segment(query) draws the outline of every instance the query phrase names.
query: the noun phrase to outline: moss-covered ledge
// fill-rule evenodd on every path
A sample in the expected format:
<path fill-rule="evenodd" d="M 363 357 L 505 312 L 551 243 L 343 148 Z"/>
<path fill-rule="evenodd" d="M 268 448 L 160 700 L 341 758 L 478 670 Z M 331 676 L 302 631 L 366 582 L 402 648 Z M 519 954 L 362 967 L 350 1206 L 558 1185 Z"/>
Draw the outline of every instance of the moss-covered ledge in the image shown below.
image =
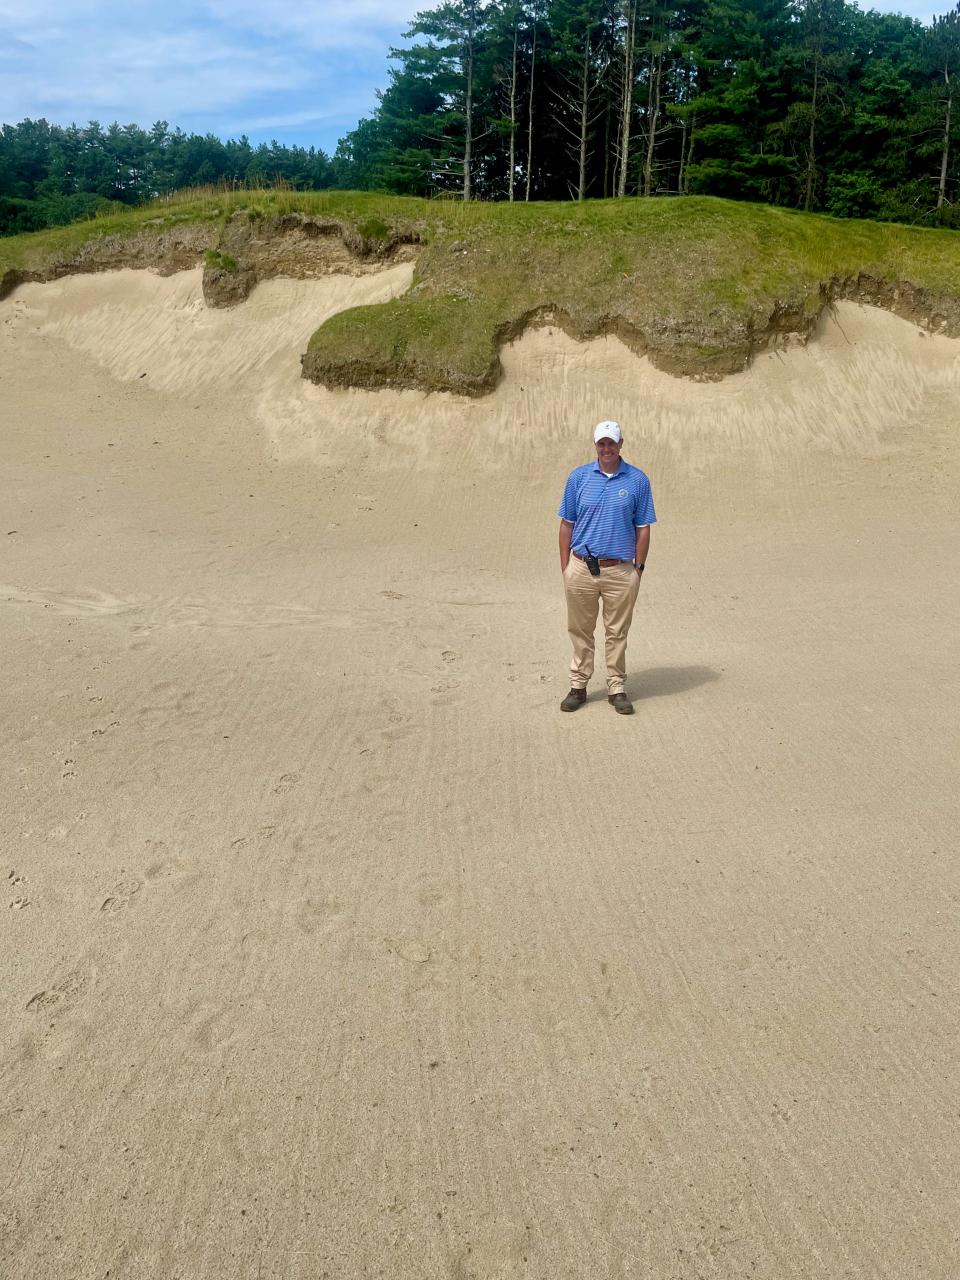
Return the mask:
<path fill-rule="evenodd" d="M 163 275 L 204 266 L 204 294 L 209 305 L 224 306 L 243 301 L 258 281 L 276 276 L 311 278 L 331 272 L 366 273 L 413 255 L 422 235 L 426 202 L 358 193 L 218 192 L 202 196 L 187 194 L 135 209 L 40 232 L 0 238 L 0 301 L 22 283 L 48 281 L 68 275 L 130 267 L 151 269 Z"/>
<path fill-rule="evenodd" d="M 438 226 L 420 254 L 412 289 L 389 303 L 338 313 L 316 331 L 302 360 L 304 377 L 331 387 L 403 387 L 481 395 L 493 389 L 501 373 L 499 350 L 529 325 L 550 323 L 580 340 L 611 333 L 673 375 L 716 378 L 743 368 L 755 353 L 789 336 L 809 337 L 825 308 L 841 297 L 883 306 L 931 330 L 960 337 L 960 235 L 954 232 L 841 220 L 707 198 L 591 202 L 584 205 L 480 206 L 456 226 Z"/>
<path fill-rule="evenodd" d="M 481 395 L 493 389 L 500 375 L 500 348 L 532 324 L 553 323 L 579 339 L 612 333 L 671 373 L 714 378 L 744 367 L 755 352 L 787 335 L 809 336 L 824 308 L 842 296 L 883 306 L 933 331 L 960 336 L 960 233 L 826 217 L 704 197 L 612 200 L 577 203 L 468 204 L 349 192 L 191 192 L 150 206 L 43 232 L 0 239 L 0 298 L 24 281 L 123 267 L 147 267 L 165 274 L 204 265 L 204 297 L 212 307 L 241 304 L 258 281 L 276 276 L 312 278 L 330 272 L 368 273 L 414 257 L 417 265 L 411 290 L 391 302 L 334 315 L 312 337 L 303 360 L 303 375 L 330 386 L 407 387 Z"/>

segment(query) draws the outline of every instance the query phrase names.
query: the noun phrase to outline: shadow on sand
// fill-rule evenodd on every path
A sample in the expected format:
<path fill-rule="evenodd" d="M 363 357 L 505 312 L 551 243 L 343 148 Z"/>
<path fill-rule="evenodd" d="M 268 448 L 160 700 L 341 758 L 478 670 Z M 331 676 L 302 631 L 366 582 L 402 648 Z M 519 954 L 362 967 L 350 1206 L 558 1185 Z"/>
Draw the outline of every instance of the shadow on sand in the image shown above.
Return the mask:
<path fill-rule="evenodd" d="M 625 690 L 631 701 L 641 701 L 683 693 L 707 683 L 721 679 L 721 673 L 715 669 L 704 666 L 651 667 L 650 668 L 627 677 Z"/>

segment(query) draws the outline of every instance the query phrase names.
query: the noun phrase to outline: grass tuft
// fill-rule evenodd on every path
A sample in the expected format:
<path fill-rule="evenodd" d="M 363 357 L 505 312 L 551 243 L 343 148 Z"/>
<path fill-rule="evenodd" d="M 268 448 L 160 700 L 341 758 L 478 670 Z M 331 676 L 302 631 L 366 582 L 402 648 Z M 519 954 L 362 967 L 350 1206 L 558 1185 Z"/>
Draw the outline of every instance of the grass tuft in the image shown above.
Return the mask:
<path fill-rule="evenodd" d="M 237 274 L 240 268 L 235 258 L 218 250 L 207 250 L 205 254 L 206 265 L 212 269 L 221 270 L 230 274 Z"/>

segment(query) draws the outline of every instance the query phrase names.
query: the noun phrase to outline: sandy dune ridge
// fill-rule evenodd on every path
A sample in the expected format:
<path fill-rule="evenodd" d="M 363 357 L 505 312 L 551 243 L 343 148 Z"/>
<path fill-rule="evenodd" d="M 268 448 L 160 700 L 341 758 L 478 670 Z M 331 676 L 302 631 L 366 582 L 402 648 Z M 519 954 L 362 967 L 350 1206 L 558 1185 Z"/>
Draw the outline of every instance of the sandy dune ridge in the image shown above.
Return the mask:
<path fill-rule="evenodd" d="M 720 384 L 674 381 L 609 338 L 585 345 L 540 328 L 503 351 L 504 380 L 487 399 L 324 390 L 299 379 L 299 355 L 325 315 L 391 297 L 409 285 L 408 265 L 372 277 L 266 282 L 236 311 L 207 312 L 196 271 L 164 279 L 129 271 L 22 287 L 0 307 L 0 639 L 4 662 L 0 812 L 0 1273 L 2 1277 L 641 1277 L 665 1280 L 958 1275 L 960 874 L 958 870 L 960 349 L 881 312 L 841 304 L 808 346 L 771 353 Z M 660 517 L 628 653 L 631 721 L 612 714 L 599 687 L 577 716 L 558 715 L 568 661 L 553 517 L 567 469 L 588 457 L 591 423 L 611 415 L 624 422 L 626 456 L 651 474 Z"/>

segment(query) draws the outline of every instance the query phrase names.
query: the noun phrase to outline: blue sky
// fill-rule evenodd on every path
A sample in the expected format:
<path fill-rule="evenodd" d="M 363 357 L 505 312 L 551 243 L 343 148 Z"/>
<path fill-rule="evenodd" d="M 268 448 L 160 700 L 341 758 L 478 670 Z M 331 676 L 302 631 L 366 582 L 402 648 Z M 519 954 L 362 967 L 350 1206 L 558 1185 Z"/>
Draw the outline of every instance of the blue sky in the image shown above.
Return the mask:
<path fill-rule="evenodd" d="M 338 139 L 376 108 L 375 89 L 385 86 L 388 48 L 402 43 L 402 34 L 415 11 L 435 7 L 430 0 L 183 0 L 0 0 L 0 122 L 43 117 L 54 123 L 133 122 L 146 127 L 161 118 L 184 129 L 226 138 L 246 133 L 255 143 L 275 138 L 288 144 L 317 145 L 332 154 Z M 953 7 L 950 0 L 881 0 L 861 7 L 909 14 L 924 21 Z"/>

